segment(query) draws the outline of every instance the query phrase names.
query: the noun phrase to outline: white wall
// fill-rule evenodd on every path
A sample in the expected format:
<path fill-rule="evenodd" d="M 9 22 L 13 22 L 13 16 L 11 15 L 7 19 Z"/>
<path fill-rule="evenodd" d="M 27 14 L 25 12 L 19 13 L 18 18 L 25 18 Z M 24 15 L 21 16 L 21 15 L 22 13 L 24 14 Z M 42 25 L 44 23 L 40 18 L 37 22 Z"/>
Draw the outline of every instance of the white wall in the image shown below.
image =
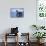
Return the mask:
<path fill-rule="evenodd" d="M 19 31 L 22 32 L 30 32 L 31 35 L 32 33 L 32 31 L 30 27 L 32 24 L 36 24 L 36 0 L 0 0 L 0 34 L 1 34 L 5 32 L 6 32 L 6 30 L 10 31 L 8 29 L 12 27 L 14 27 L 18 26 L 19 27 Z M 24 18 L 11 18 L 10 15 L 10 8 L 24 8 Z"/>

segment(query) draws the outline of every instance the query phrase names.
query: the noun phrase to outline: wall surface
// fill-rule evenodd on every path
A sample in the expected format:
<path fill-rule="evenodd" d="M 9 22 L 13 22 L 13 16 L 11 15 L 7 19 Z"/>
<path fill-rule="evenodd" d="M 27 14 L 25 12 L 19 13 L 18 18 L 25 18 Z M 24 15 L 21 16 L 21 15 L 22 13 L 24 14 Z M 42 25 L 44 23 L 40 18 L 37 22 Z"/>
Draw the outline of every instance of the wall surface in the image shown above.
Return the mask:
<path fill-rule="evenodd" d="M 30 36 L 32 36 L 32 32 L 33 32 L 31 28 L 29 27 L 33 24 L 36 24 L 36 0 L 0 0 L 0 34 L 2 34 L 6 32 L 9 32 L 9 28 L 13 27 L 17 27 L 15 26 L 19 27 L 19 32 L 26 32 L 24 33 L 29 32 L 30 34 Z M 24 18 L 11 18 L 10 15 L 10 8 L 24 8 Z"/>

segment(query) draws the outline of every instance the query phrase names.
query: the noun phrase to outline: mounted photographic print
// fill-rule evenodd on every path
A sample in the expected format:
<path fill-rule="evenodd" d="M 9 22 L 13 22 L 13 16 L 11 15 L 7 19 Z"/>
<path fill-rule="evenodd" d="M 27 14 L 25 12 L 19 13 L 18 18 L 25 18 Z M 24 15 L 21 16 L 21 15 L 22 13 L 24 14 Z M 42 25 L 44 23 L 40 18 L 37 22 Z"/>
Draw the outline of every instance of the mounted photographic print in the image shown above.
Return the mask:
<path fill-rule="evenodd" d="M 37 3 L 37 15 L 40 17 L 38 18 L 44 17 L 42 18 L 46 17 L 46 0 L 38 0 Z"/>
<path fill-rule="evenodd" d="M 12 18 L 19 17 L 24 17 L 24 8 L 10 8 L 10 15 Z"/>

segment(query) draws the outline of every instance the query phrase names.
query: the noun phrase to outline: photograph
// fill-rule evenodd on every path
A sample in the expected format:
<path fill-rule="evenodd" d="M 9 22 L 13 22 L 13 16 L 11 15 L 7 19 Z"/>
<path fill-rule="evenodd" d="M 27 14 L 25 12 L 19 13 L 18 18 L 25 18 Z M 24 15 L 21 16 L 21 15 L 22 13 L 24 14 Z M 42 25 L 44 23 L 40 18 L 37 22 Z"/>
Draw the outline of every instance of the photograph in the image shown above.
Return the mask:
<path fill-rule="evenodd" d="M 10 16 L 14 18 L 15 17 L 24 17 L 24 8 L 10 8 Z"/>

